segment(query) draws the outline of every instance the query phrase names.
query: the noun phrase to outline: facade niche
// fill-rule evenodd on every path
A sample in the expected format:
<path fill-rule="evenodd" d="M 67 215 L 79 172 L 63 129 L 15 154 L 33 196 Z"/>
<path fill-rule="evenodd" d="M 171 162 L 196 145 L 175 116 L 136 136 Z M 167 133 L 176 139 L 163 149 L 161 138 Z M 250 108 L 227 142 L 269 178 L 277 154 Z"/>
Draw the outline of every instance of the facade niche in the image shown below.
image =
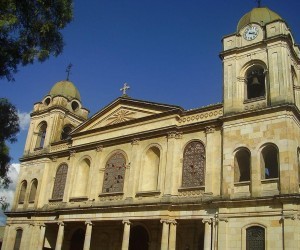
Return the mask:
<path fill-rule="evenodd" d="M 246 229 L 246 249 L 249 250 L 265 250 L 265 230 L 263 227 L 257 226 L 251 226 Z"/>
<path fill-rule="evenodd" d="M 104 175 L 104 178 L 102 192 L 104 193 L 119 192 L 123 192 L 124 179 L 125 177 L 126 161 L 124 156 L 121 152 L 117 152 L 110 157 L 106 164 Z"/>
<path fill-rule="evenodd" d="M 199 141 L 192 141 L 186 145 L 183 155 L 183 166 L 182 183 L 182 187 L 191 187 L 204 186 L 205 184 L 205 149 L 203 144 Z"/>
<path fill-rule="evenodd" d="M 21 183 L 21 187 L 19 197 L 19 204 L 23 204 L 25 200 L 26 193 L 27 187 L 27 181 L 25 180 Z"/>
<path fill-rule="evenodd" d="M 46 122 L 42 122 L 39 127 L 37 135 L 36 147 L 34 148 L 39 149 L 44 147 L 45 138 L 46 136 L 47 124 Z"/>
<path fill-rule="evenodd" d="M 17 229 L 16 231 L 16 235 L 15 239 L 14 246 L 13 250 L 20 250 L 21 248 L 20 249 L 22 237 L 23 231 L 22 229 Z"/>
<path fill-rule="evenodd" d="M 87 189 L 89 177 L 90 167 L 90 160 L 86 158 L 81 161 L 76 172 L 76 176 L 75 181 L 73 186 L 74 188 L 73 192 L 73 196 L 76 197 L 86 196 L 87 194 Z"/>
<path fill-rule="evenodd" d="M 250 181 L 250 169 L 251 163 L 250 165 L 251 160 L 251 156 L 249 151 L 247 149 L 243 148 L 244 149 L 239 149 L 236 153 L 234 159 L 234 182 L 239 182 Z"/>
<path fill-rule="evenodd" d="M 262 172 L 261 170 L 262 175 L 262 179 L 268 179 L 277 178 L 279 177 L 278 150 L 276 146 L 274 145 L 268 145 L 264 147 L 261 152 L 261 162 Z"/>
<path fill-rule="evenodd" d="M 264 68 L 258 65 L 256 65 L 247 70 L 246 77 L 247 98 L 247 99 L 251 99 L 255 98 L 264 97 L 266 93 L 265 71 Z"/>
<path fill-rule="evenodd" d="M 160 157 L 160 150 L 156 147 L 152 147 L 147 150 L 147 151 L 144 157 L 143 166 L 141 171 L 142 171 L 140 187 L 141 187 L 141 191 L 154 191 L 158 189 L 158 177 L 159 173 Z"/>
<path fill-rule="evenodd" d="M 62 200 L 63 198 L 65 187 L 67 175 L 68 170 L 68 166 L 65 164 L 63 164 L 59 166 L 56 173 L 54 184 L 52 196 L 52 199 L 57 199 Z"/>
<path fill-rule="evenodd" d="M 29 197 L 29 202 L 32 203 L 35 201 L 36 194 L 37 190 L 38 183 L 37 179 L 34 179 L 31 184 L 31 187 Z"/>

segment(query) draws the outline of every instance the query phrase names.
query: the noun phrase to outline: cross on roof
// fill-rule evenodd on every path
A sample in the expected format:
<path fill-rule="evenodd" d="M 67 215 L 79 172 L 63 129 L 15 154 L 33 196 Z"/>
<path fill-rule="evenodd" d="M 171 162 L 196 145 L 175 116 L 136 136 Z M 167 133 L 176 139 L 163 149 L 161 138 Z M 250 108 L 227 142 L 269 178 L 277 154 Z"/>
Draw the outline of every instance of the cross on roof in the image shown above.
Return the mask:
<path fill-rule="evenodd" d="M 261 6 L 261 0 L 256 0 L 257 4 L 258 4 L 258 8 L 262 7 Z"/>
<path fill-rule="evenodd" d="M 66 70 L 67 74 L 67 76 L 66 80 L 69 81 L 69 77 L 70 75 L 71 69 L 73 65 L 71 63 L 67 66 Z"/>
<path fill-rule="evenodd" d="M 122 95 L 124 96 L 128 96 L 127 95 L 126 91 L 131 88 L 130 87 L 130 86 L 126 84 L 128 83 L 124 83 L 123 89 L 122 87 L 120 90 L 121 92 L 122 90 Z"/>

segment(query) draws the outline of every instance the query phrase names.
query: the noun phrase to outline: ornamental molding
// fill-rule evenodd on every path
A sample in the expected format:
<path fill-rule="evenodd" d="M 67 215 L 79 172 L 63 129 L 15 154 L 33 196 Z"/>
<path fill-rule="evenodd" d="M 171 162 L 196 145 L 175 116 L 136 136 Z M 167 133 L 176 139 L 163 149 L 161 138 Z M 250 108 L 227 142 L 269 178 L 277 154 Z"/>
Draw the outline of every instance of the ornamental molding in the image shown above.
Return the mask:
<path fill-rule="evenodd" d="M 199 113 L 187 116 L 185 116 L 179 119 L 179 121 L 178 121 L 180 125 L 189 124 L 198 122 L 208 120 L 215 119 L 220 117 L 223 115 L 223 111 L 222 109 L 218 109 L 216 110 L 215 110 Z"/>
<path fill-rule="evenodd" d="M 167 136 L 168 139 L 182 139 L 182 133 L 180 132 L 172 131 L 168 133 Z"/>
<path fill-rule="evenodd" d="M 129 121 L 135 118 L 133 117 L 132 117 L 136 112 L 128 110 L 122 109 L 117 112 L 111 115 L 111 116 L 107 118 L 107 121 L 112 121 L 107 124 L 110 125 L 119 123 Z"/>

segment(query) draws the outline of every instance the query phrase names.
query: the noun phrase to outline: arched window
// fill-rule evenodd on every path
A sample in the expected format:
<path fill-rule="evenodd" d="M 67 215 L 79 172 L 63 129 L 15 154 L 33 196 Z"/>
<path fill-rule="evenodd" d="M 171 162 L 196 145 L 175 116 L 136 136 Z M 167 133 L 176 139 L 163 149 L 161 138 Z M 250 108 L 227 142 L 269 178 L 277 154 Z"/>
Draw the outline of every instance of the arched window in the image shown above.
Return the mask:
<path fill-rule="evenodd" d="M 152 191 L 157 190 L 158 182 L 158 178 L 160 159 L 160 150 L 156 147 L 152 147 L 147 150 L 147 151 L 144 158 L 143 164 L 142 175 L 140 179 L 141 183 L 140 182 L 141 191 Z"/>
<path fill-rule="evenodd" d="M 204 146 L 201 142 L 197 141 L 192 141 L 185 147 L 183 157 L 183 165 L 182 186 L 185 187 L 190 187 L 201 186 L 205 185 L 205 150 Z"/>
<path fill-rule="evenodd" d="M 62 130 L 61 136 L 61 140 L 65 140 L 69 138 L 69 135 L 73 128 L 73 125 L 72 127 L 69 123 L 68 125 L 64 126 Z"/>
<path fill-rule="evenodd" d="M 84 159 L 80 162 L 77 170 L 76 173 L 75 181 L 73 185 L 73 192 L 72 196 L 76 197 L 85 196 L 87 195 L 87 188 L 89 176 L 90 164 L 90 160 L 86 158 L 87 159 Z"/>
<path fill-rule="evenodd" d="M 258 65 L 256 65 L 247 70 L 246 77 L 247 97 L 247 99 L 251 99 L 260 97 L 264 97 L 266 92 L 265 73 L 264 68 Z"/>
<path fill-rule="evenodd" d="M 64 192 L 66 181 L 68 169 L 68 167 L 66 164 L 62 164 L 62 165 L 58 167 L 56 174 L 55 179 L 52 196 L 52 199 L 63 199 Z"/>
<path fill-rule="evenodd" d="M 111 156 L 110 159 L 107 161 L 104 174 L 103 188 L 102 191 L 103 193 L 118 192 L 122 192 L 123 190 L 124 180 L 125 174 L 126 162 L 125 158 L 121 152 L 118 152 Z"/>
<path fill-rule="evenodd" d="M 276 146 L 274 145 L 267 145 L 262 149 L 261 156 L 262 177 L 262 179 L 268 179 L 277 178 L 279 177 L 279 173 L 278 154 L 278 150 Z"/>
<path fill-rule="evenodd" d="M 43 148 L 44 146 L 44 145 L 46 134 L 47 125 L 46 122 L 44 122 L 40 125 L 39 130 L 37 135 L 36 148 Z"/>
<path fill-rule="evenodd" d="M 19 197 L 19 204 L 23 204 L 25 200 L 25 198 L 27 187 L 27 182 L 25 179 L 21 184 L 20 192 Z"/>
<path fill-rule="evenodd" d="M 257 226 L 252 226 L 246 229 L 246 249 L 249 250 L 265 250 L 265 230 L 263 227 Z"/>
<path fill-rule="evenodd" d="M 234 181 L 237 182 L 250 181 L 250 157 L 251 157 L 249 152 L 247 149 L 243 148 L 243 149 L 238 150 L 235 155 L 234 162 Z"/>
<path fill-rule="evenodd" d="M 22 237 L 23 231 L 22 229 L 17 229 L 16 232 L 16 236 L 14 244 L 14 246 L 13 250 L 18 250 L 20 249 Z"/>
<path fill-rule="evenodd" d="M 35 200 L 36 194 L 38 183 L 37 179 L 34 179 L 31 184 L 31 186 L 29 198 L 29 202 L 34 202 Z"/>

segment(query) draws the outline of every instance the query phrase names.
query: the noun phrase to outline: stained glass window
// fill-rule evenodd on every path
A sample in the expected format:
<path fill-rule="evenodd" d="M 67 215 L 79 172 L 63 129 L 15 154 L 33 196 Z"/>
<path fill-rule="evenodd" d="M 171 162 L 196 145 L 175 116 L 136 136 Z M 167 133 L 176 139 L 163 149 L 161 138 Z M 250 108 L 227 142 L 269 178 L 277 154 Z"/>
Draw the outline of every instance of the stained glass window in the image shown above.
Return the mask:
<path fill-rule="evenodd" d="M 246 229 L 246 250 L 265 250 L 265 229 L 261 227 L 257 226 L 253 226 Z"/>
<path fill-rule="evenodd" d="M 205 185 L 205 150 L 204 146 L 201 142 L 197 141 L 192 141 L 194 142 L 191 142 L 186 146 L 184 150 L 183 161 L 183 167 L 182 186 L 185 187 L 190 187 L 201 186 Z"/>
<path fill-rule="evenodd" d="M 66 181 L 68 169 L 68 166 L 65 164 L 62 165 L 58 167 L 55 178 L 54 186 L 53 190 L 52 199 L 63 199 L 64 192 Z"/>
<path fill-rule="evenodd" d="M 102 191 L 103 193 L 118 192 L 122 192 L 123 190 L 124 181 L 126 165 L 126 161 L 125 158 L 122 153 L 118 152 L 119 153 L 116 153 L 107 161 L 104 174 L 103 188 Z"/>

